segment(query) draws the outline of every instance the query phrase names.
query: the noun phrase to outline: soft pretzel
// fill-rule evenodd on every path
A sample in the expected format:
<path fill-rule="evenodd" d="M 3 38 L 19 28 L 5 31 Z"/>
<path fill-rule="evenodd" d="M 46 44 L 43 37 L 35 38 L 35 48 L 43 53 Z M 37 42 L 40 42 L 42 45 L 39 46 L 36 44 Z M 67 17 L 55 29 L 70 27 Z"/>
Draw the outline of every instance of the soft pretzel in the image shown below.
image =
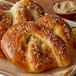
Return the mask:
<path fill-rule="evenodd" d="M 1 28 L 0 31 L 1 29 L 0 34 L 0 40 L 1 40 L 3 35 L 9 27 L 9 26 L 13 24 L 22 22 L 28 20 L 32 20 L 38 18 L 44 14 L 43 11 L 42 7 L 39 5 L 34 3 L 33 1 L 29 0 L 20 0 L 22 1 L 18 2 L 12 7 L 12 5 L 8 3 L 3 1 L 4 2 L 0 1 L 2 9 L 1 7 L 0 10 L 1 8 L 0 13 L 0 18 L 1 16 L 0 21 L 0 26 Z M 4 55 L 1 49 L 1 44 L 0 46 L 0 57 L 4 57 Z M 9 11 L 1 11 L 3 10 L 8 10 Z M 10 10 L 7 9 L 10 8 L 12 9 Z M 27 11 L 28 6 L 29 8 Z M 32 11 L 33 15 L 31 13 Z M 27 6 L 24 6 L 25 5 Z"/>
<path fill-rule="evenodd" d="M 11 20 L 11 14 L 8 12 L 1 10 L 0 11 L 0 57 L 4 57 L 4 55 L 1 48 L 1 43 L 2 37 L 7 30 L 11 25 L 12 21 Z"/>
<path fill-rule="evenodd" d="M 31 0 L 21 0 L 17 2 L 16 3 L 12 8 L 11 10 L 13 17 L 13 24 L 15 24 L 26 21 L 30 21 L 33 20 L 31 21 L 35 20 L 44 15 L 44 11 L 42 7 L 38 4 L 34 2 Z"/>
<path fill-rule="evenodd" d="M 68 53 L 71 51 L 71 50 L 73 46 L 72 43 L 73 39 L 72 41 L 73 37 L 72 39 L 72 32 L 70 27 L 66 22 L 61 19 L 61 18 L 47 15 L 42 17 L 38 19 L 37 20 L 36 22 L 40 28 L 41 26 L 39 25 L 42 25 L 46 28 L 53 32 L 54 33 L 60 37 L 58 38 L 61 38 L 66 44 L 68 51 L 67 49 Z"/>
<path fill-rule="evenodd" d="M 6 1 L 0 0 L 0 9 L 3 10 L 10 10 L 13 5 L 12 3 Z"/>
<path fill-rule="evenodd" d="M 2 49 L 7 58 L 15 65 L 19 68 L 26 72 L 31 72 L 35 73 L 37 72 L 41 72 L 57 67 L 55 66 L 62 67 L 66 67 L 70 64 L 69 51 L 71 51 L 72 48 L 72 35 L 71 30 L 68 24 L 59 18 L 58 17 L 48 16 L 44 16 L 42 17 L 38 20 L 34 22 L 30 21 L 27 21 L 21 24 L 18 24 L 14 25 L 11 27 L 9 29 L 4 35 L 2 39 L 1 45 L 2 47 Z M 66 28 L 69 31 L 65 31 Z M 71 46 L 68 47 L 68 44 L 71 45 Z"/>

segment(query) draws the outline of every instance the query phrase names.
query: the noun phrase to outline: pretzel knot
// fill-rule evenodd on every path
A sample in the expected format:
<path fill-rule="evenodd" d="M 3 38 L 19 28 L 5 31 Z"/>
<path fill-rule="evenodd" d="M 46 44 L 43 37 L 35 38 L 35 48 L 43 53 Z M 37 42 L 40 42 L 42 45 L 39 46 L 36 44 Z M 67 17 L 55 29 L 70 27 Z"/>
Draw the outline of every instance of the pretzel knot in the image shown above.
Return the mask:
<path fill-rule="evenodd" d="M 17 24 L 9 28 L 9 29 L 5 34 L 2 39 L 2 48 L 4 53 L 9 60 L 19 68 L 25 71 L 26 72 L 42 72 L 53 68 L 57 66 L 60 67 L 67 67 L 70 63 L 69 54 L 72 48 L 72 35 L 71 30 L 68 24 L 59 18 L 57 17 L 46 15 L 48 16 L 44 16 L 40 18 L 36 21 L 35 22 L 29 21 L 27 21 L 21 24 Z"/>

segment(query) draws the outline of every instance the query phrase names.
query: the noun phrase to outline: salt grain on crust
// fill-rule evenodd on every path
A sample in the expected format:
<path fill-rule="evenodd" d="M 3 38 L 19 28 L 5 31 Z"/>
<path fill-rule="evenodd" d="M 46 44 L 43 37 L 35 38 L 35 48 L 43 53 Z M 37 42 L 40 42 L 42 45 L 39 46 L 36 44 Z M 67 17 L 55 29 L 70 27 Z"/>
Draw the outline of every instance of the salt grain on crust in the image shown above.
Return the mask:
<path fill-rule="evenodd" d="M 66 25 L 67 24 L 63 24 L 64 28 Z"/>
<path fill-rule="evenodd" d="M 59 50 L 59 54 L 63 54 L 63 51 Z"/>
<path fill-rule="evenodd" d="M 22 27 L 20 26 L 17 27 L 18 30 L 22 30 Z"/>
<path fill-rule="evenodd" d="M 68 28 L 65 28 L 65 32 L 67 33 L 67 38 L 70 39 L 70 32 Z"/>

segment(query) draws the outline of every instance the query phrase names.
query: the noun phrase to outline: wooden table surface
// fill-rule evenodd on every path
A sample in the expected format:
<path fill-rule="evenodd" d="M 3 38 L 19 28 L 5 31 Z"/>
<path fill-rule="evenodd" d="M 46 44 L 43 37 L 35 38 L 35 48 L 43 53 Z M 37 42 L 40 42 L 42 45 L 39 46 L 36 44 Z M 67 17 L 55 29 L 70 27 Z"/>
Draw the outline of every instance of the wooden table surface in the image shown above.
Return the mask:
<path fill-rule="evenodd" d="M 59 1 L 65 1 L 63 0 L 33 0 L 35 1 L 41 5 L 44 9 L 46 13 L 56 15 L 53 10 L 52 8 L 55 3 Z M 20 1 L 18 0 L 6 0 L 14 3 L 17 1 Z M 74 17 L 70 20 L 76 21 L 76 15 L 74 15 Z M 71 0 L 71 1 L 75 1 L 76 3 L 76 0 Z M 70 1 L 70 0 L 69 0 L 69 1 Z"/>

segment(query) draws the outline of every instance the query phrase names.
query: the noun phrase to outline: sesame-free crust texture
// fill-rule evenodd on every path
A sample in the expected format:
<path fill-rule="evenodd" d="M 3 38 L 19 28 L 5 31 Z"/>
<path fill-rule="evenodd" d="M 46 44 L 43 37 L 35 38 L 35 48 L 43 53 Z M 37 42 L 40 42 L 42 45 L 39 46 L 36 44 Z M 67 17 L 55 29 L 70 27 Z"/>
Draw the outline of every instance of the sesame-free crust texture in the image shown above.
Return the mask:
<path fill-rule="evenodd" d="M 42 72 L 48 70 L 49 70 L 56 67 L 56 66 L 59 67 L 66 67 L 70 65 L 70 52 L 72 49 L 72 33 L 69 25 L 58 17 L 51 16 L 47 15 L 48 16 L 44 16 L 40 18 L 36 21 L 35 22 L 29 21 L 27 21 L 21 24 L 17 24 L 10 27 L 6 33 L 4 35 L 2 39 L 1 46 L 4 53 L 7 58 L 8 59 L 15 65 L 19 68 L 26 72 L 30 72 L 35 73 Z M 68 30 L 65 30 L 66 29 Z M 68 46 L 69 45 L 71 46 Z"/>

